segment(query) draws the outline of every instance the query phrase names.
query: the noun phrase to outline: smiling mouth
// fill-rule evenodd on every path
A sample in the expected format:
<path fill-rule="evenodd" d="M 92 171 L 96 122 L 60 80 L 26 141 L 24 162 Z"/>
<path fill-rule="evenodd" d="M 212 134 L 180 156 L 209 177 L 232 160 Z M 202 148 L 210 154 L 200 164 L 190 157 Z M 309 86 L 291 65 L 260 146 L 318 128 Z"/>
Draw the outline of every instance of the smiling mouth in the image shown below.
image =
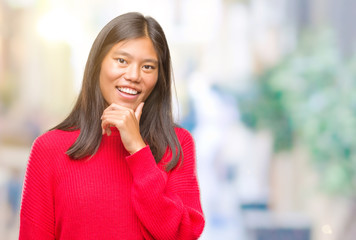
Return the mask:
<path fill-rule="evenodd" d="M 135 90 L 130 88 L 120 87 L 116 87 L 119 91 L 124 93 L 132 95 L 136 95 L 140 93 L 139 92 Z"/>

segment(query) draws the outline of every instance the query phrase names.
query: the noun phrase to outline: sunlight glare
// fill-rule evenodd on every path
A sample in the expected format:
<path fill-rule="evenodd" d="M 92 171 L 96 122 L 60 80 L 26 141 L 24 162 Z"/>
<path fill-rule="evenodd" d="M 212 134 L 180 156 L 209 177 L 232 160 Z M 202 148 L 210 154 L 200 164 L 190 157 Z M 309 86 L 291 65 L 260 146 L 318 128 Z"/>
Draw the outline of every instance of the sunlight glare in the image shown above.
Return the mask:
<path fill-rule="evenodd" d="M 68 14 L 68 12 L 61 10 L 55 10 L 49 12 L 40 18 L 37 25 L 37 30 L 40 36 L 47 40 L 56 42 L 61 41 L 69 42 L 75 38 L 77 30 L 79 29 L 77 20 Z"/>

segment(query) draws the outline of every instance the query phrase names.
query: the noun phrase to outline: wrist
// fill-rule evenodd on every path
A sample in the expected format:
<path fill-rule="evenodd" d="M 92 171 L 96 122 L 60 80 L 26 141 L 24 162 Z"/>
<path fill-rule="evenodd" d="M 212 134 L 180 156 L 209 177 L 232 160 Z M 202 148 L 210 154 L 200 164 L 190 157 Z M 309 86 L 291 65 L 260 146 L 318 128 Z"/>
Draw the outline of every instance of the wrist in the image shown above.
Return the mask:
<path fill-rule="evenodd" d="M 143 142 L 140 143 L 133 149 L 129 151 L 130 155 L 131 155 L 137 152 L 146 147 L 146 144 Z"/>

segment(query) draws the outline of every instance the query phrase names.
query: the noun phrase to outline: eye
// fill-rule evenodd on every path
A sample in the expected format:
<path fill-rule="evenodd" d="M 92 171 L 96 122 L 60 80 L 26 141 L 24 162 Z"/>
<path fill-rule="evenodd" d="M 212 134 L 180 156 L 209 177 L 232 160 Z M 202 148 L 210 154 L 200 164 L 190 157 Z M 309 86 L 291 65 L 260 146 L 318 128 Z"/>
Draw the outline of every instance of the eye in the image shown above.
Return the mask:
<path fill-rule="evenodd" d="M 146 70 L 154 70 L 155 68 L 155 66 L 149 65 L 143 65 L 143 68 Z"/>
<path fill-rule="evenodd" d="M 121 58 L 118 58 L 117 61 L 122 64 L 126 64 L 127 63 L 125 59 Z"/>

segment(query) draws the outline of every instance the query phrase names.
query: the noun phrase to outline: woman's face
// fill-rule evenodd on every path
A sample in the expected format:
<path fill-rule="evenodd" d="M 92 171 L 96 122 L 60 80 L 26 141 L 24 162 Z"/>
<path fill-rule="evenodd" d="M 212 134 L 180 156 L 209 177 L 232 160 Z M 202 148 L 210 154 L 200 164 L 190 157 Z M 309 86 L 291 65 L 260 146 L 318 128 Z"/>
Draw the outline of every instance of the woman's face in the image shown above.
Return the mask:
<path fill-rule="evenodd" d="M 158 79 L 158 58 L 152 42 L 149 38 L 143 37 L 142 38 L 132 39 L 119 42 L 113 46 L 104 58 L 101 65 L 100 78 L 100 87 L 103 97 L 109 105 L 113 103 L 135 110 L 138 105 L 146 100 L 152 91 Z"/>

